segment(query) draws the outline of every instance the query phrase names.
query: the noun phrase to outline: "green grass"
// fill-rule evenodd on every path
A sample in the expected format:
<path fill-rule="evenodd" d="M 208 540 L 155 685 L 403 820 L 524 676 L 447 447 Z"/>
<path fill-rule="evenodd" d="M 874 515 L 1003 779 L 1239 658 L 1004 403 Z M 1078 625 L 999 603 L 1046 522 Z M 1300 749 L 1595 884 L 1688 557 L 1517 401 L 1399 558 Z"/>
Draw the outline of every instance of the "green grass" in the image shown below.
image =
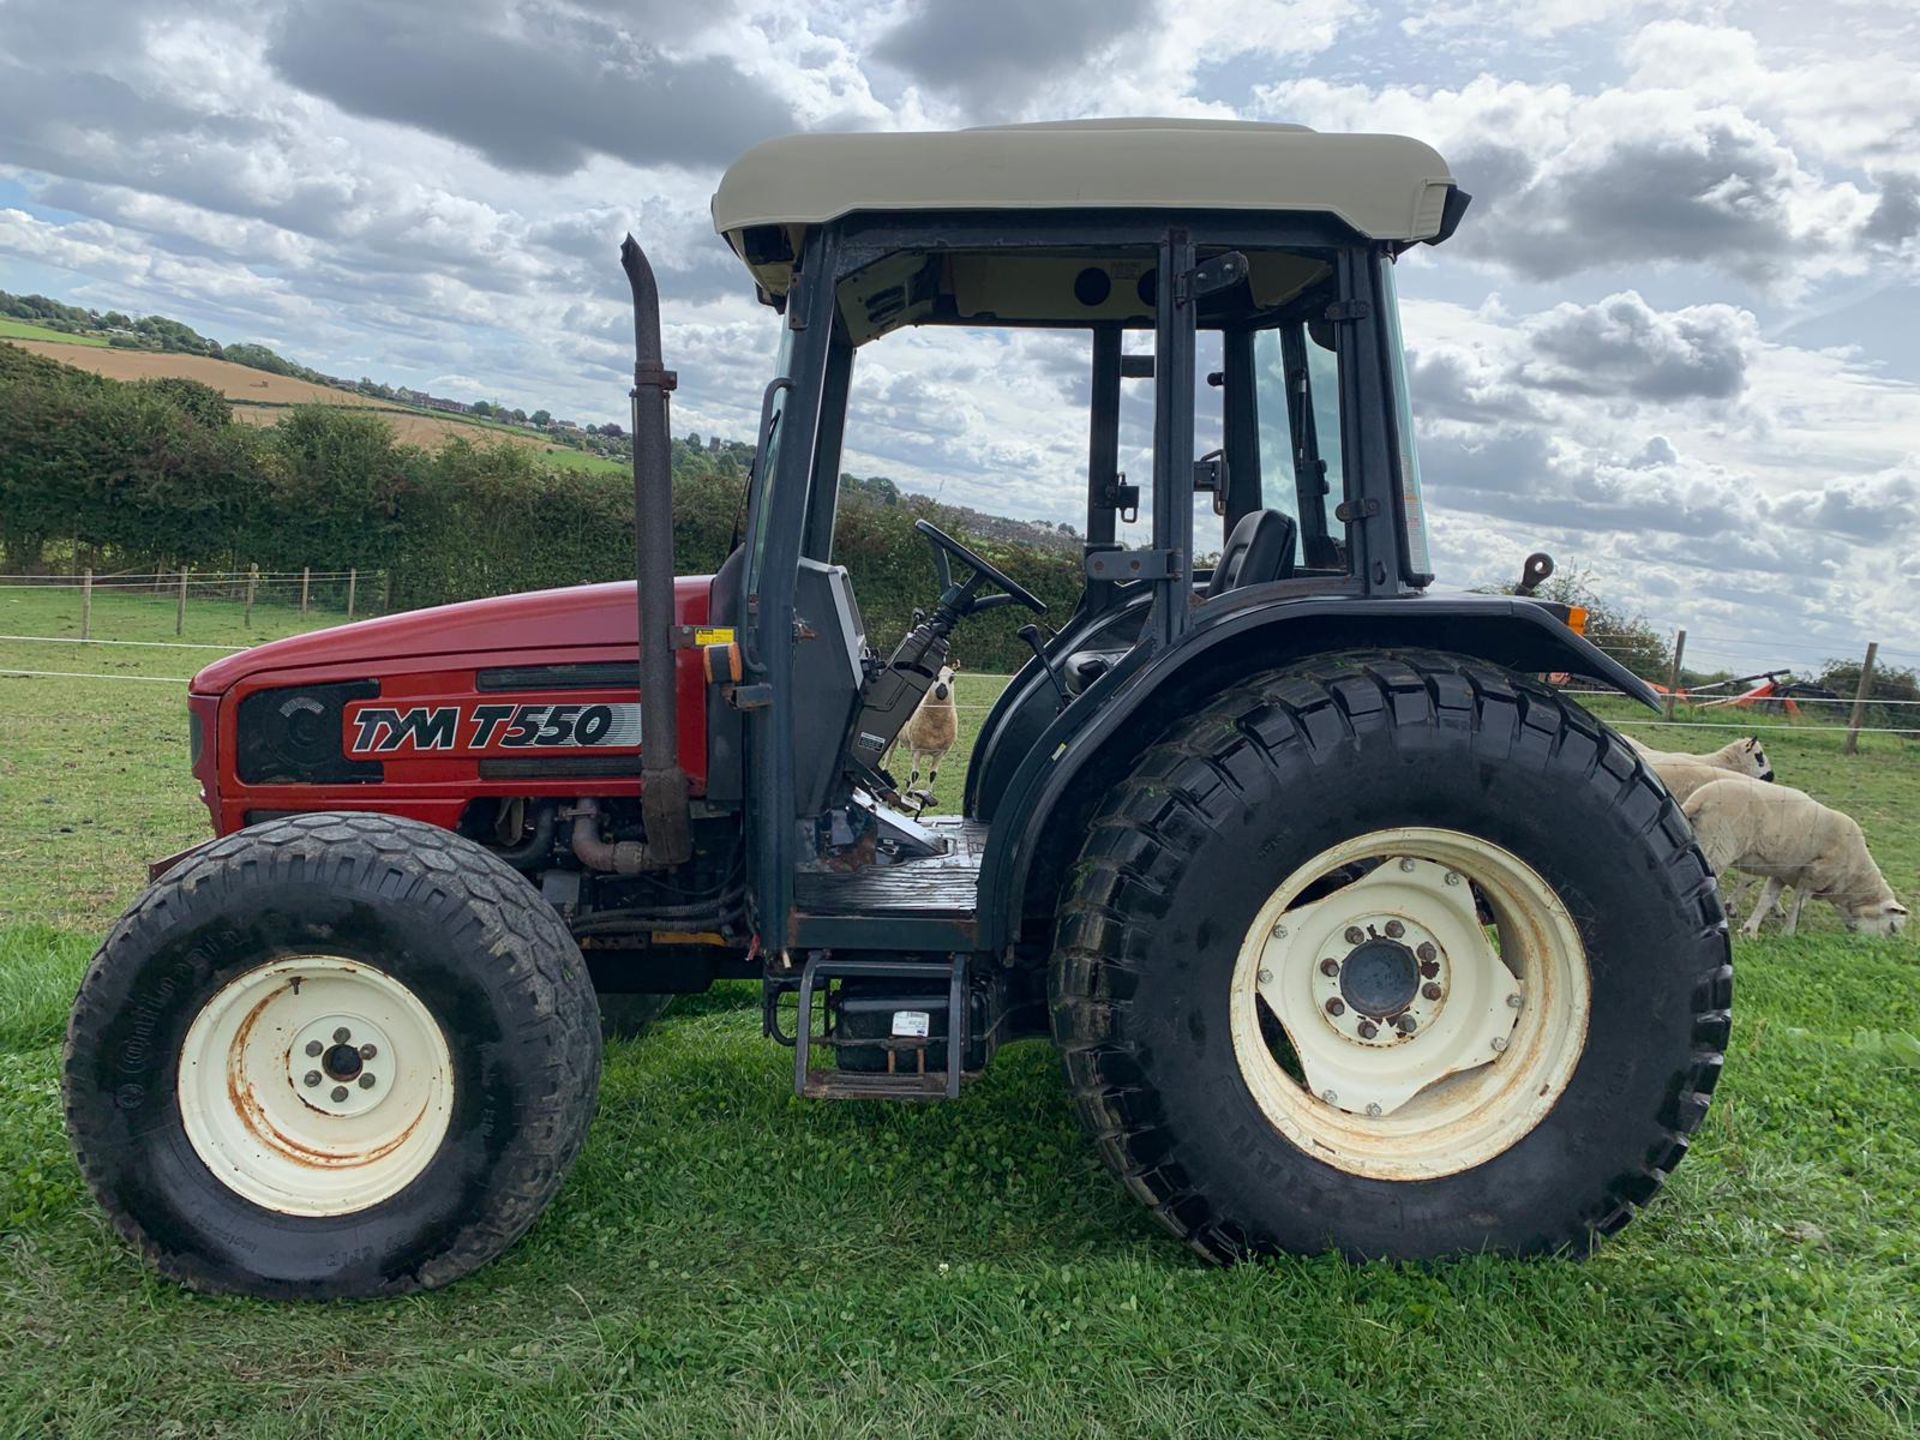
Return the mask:
<path fill-rule="evenodd" d="M 0 1159 L 0 1435 L 1272 1435 L 1876 1437 L 1913 1434 L 1920 1414 L 1920 1067 L 1896 1037 L 1920 1033 L 1920 946 L 1843 936 L 1824 908 L 1799 938 L 1740 943 L 1735 1036 L 1715 1108 L 1664 1198 L 1591 1261 L 1401 1267 L 1299 1259 L 1222 1272 L 1199 1265 L 1112 1183 L 1076 1126 L 1049 1048 L 1014 1045 L 958 1103 L 920 1108 L 811 1105 L 791 1096 L 791 1054 L 760 1038 L 757 990 L 734 984 L 681 1003 L 645 1042 L 610 1046 L 595 1132 L 555 1208 L 500 1262 L 446 1292 L 395 1302 L 295 1308 L 197 1297 L 153 1278 L 106 1228 L 69 1159 L 58 1108 L 59 1041 L 68 1000 L 97 939 L 140 886 L 142 862 L 196 840 L 206 827 L 187 771 L 179 685 L 0 679 Z M 1920 748 L 1875 735 L 1849 760 L 1829 731 L 1774 737 L 1780 776 L 1858 814 L 1895 888 L 1911 901 L 1920 863 Z M 0 644 L 0 666 L 156 675 L 190 674 L 194 652 Z M 168 604 L 110 595 L 96 609 L 96 635 L 171 639 Z M 287 632 L 299 617 L 263 607 L 245 638 L 232 609 L 198 604 L 186 638 L 225 643 Z M 64 597 L 0 590 L 0 633 L 58 633 Z M 963 674 L 960 704 L 987 704 L 998 680 Z M 955 805 L 965 773 L 956 753 L 939 789 Z M 964 746 L 984 712 L 962 709 Z"/>
<path fill-rule="evenodd" d="M 40 341 L 94 347 L 106 347 L 109 343 L 104 337 L 73 334 L 6 317 L 0 317 L 0 339 Z"/>

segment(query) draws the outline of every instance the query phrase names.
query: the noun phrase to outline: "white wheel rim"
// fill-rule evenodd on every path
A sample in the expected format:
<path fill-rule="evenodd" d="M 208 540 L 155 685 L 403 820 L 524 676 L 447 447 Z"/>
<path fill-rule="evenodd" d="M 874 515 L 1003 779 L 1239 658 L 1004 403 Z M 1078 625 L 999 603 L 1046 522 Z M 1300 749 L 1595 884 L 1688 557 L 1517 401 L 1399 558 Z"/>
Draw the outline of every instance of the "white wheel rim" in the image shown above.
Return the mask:
<path fill-rule="evenodd" d="M 1585 1049 L 1591 984 L 1586 955 L 1573 919 L 1551 886 L 1526 864 L 1492 842 L 1444 828 L 1407 828 L 1371 832 L 1326 850 L 1290 874 L 1262 907 L 1242 944 L 1234 976 L 1229 1020 L 1241 1073 L 1266 1116 L 1293 1144 L 1326 1163 L 1367 1178 L 1403 1181 L 1435 1178 L 1479 1166 L 1510 1148 L 1535 1128 L 1559 1100 Z M 1293 1067 L 1283 1066 L 1261 1025 L 1263 1007 L 1277 1020 L 1293 1052 Z M 1302 904 L 1308 889 L 1350 867 L 1371 865 L 1363 876 Z M 1480 924 L 1476 896 L 1494 915 L 1494 927 Z"/>
<path fill-rule="evenodd" d="M 364 1210 L 399 1193 L 427 1167 L 448 1132 L 453 1094 L 452 1062 L 444 1034 L 422 1002 L 401 982 L 360 960 L 302 955 L 258 967 L 230 982 L 207 1003 L 188 1029 L 176 1087 L 184 1129 L 197 1154 L 219 1181 L 255 1204 L 284 1214 L 334 1217 Z"/>

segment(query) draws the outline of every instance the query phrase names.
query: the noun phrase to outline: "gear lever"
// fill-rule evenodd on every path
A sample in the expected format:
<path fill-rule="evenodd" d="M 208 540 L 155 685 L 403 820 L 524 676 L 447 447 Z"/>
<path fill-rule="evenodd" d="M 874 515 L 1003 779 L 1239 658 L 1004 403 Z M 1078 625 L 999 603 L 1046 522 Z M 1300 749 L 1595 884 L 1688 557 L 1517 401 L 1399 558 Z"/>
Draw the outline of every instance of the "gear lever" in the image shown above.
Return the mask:
<path fill-rule="evenodd" d="M 1020 628 L 1016 633 L 1029 646 L 1053 685 L 1059 700 L 1059 708 L 1064 709 L 1070 701 L 1062 681 L 1049 662 L 1045 654 L 1039 626 L 1032 622 Z"/>

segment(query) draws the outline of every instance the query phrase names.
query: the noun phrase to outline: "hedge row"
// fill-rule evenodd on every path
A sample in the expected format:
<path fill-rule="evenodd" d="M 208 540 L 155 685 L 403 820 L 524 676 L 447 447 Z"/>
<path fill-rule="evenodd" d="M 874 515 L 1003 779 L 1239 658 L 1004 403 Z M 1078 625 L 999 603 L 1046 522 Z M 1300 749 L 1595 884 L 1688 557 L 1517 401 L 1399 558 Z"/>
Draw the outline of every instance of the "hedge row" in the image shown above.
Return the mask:
<path fill-rule="evenodd" d="M 398 443 L 384 418 L 347 407 L 297 406 L 269 430 L 235 422 L 227 401 L 207 386 L 184 379 L 116 383 L 0 343 L 0 569 L 33 574 L 59 555 L 106 569 L 357 569 L 391 573 L 394 605 L 405 607 L 632 576 L 634 545 L 631 487 L 623 476 L 552 467 L 527 446 L 452 441 L 432 451 Z M 922 514 L 955 531 L 1050 603 L 1056 618 L 1069 611 L 1080 590 L 1075 552 L 981 536 L 960 513 L 879 484 L 844 486 L 835 557 L 852 571 L 873 644 L 888 649 L 935 593 L 930 553 L 911 525 Z M 710 573 L 726 556 L 738 523 L 745 483 L 745 447 L 707 449 L 682 443 L 674 451 L 676 556 L 680 574 Z M 985 670 L 1015 669 L 1027 652 L 1014 635 L 1025 612 L 1003 611 L 968 625 L 956 650 L 967 667 Z"/>

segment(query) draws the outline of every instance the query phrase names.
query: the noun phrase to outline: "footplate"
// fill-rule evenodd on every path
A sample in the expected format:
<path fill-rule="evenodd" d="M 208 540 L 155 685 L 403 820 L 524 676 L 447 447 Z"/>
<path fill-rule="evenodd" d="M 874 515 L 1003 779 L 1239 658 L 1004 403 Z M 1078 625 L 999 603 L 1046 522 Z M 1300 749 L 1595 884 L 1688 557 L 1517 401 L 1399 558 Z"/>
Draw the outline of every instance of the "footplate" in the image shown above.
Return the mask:
<path fill-rule="evenodd" d="M 876 1098 L 933 1100 L 958 1097 L 971 1037 L 966 958 L 959 954 L 946 961 L 843 960 L 822 952 L 807 961 L 798 983 L 795 1035 L 795 1090 L 802 1097 L 839 1099 Z M 889 986 L 884 997 L 864 986 L 858 995 L 835 994 L 834 983 L 849 981 L 902 981 L 898 991 Z M 834 1068 L 814 1069 L 814 1053 L 823 1048 L 834 1058 Z"/>

